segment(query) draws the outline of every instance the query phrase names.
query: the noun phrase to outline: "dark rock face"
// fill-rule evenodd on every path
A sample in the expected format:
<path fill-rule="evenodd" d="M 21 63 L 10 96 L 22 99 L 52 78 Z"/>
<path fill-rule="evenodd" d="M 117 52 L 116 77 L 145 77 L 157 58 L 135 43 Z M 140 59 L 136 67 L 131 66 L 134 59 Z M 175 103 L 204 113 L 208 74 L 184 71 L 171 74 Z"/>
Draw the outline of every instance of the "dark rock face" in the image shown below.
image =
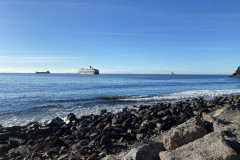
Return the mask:
<path fill-rule="evenodd" d="M 240 105 L 240 96 L 231 96 L 229 97 L 217 97 L 209 101 L 195 98 L 191 100 L 182 101 L 174 103 L 158 103 L 155 105 L 147 105 L 141 106 L 137 109 L 125 109 L 121 112 L 114 114 L 103 109 L 99 115 L 86 115 L 78 118 L 72 113 L 62 119 L 58 117 L 49 121 L 44 123 L 32 122 L 24 126 L 4 127 L 0 125 L 0 159 L 57 159 L 61 160 L 70 159 L 76 159 L 80 160 L 85 159 L 99 159 L 104 157 L 107 155 L 116 154 L 142 144 L 150 143 L 155 136 L 160 136 L 170 129 L 187 121 L 192 117 L 198 116 L 203 117 L 205 114 L 205 118 L 211 121 L 211 117 L 207 116 L 206 115 L 209 112 L 220 110 L 227 105 Z M 181 138 L 185 140 L 189 136 L 199 133 L 199 128 L 184 127 L 189 129 L 188 130 L 183 128 L 173 133 L 184 133 Z M 203 133 L 212 132 L 214 126 L 205 126 L 206 130 L 203 130 Z M 154 157 L 159 150 L 154 151 Z M 147 153 L 150 150 L 152 149 L 146 149 Z M 192 141 L 187 139 L 187 142 Z M 173 144 L 172 142 L 168 144 Z M 145 153 L 145 151 L 140 153 Z"/>
<path fill-rule="evenodd" d="M 233 73 L 231 77 L 239 77 L 240 79 L 240 66 L 239 66 L 235 73 Z"/>

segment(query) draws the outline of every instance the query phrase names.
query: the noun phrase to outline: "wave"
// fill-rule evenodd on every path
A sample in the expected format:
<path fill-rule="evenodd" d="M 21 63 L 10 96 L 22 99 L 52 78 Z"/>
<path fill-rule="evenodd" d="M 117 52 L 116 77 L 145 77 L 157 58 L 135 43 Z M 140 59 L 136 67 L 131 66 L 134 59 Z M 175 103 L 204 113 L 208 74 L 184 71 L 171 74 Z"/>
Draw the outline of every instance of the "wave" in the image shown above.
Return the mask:
<path fill-rule="evenodd" d="M 90 98 L 82 98 L 80 99 L 68 99 L 54 100 L 49 100 L 45 102 L 52 103 L 58 103 L 59 102 L 60 103 L 73 102 L 89 101 L 93 100 Z"/>
<path fill-rule="evenodd" d="M 44 102 L 49 103 L 71 103 L 82 102 L 86 103 L 87 102 L 93 102 L 101 100 L 121 100 L 133 97 L 131 96 L 104 96 L 100 97 L 87 98 L 73 99 L 65 99 L 51 100 L 47 100 Z"/>
<path fill-rule="evenodd" d="M 211 99 L 215 97 L 225 96 L 236 95 L 240 94 L 240 89 L 235 89 L 231 90 L 196 90 L 186 91 L 175 93 L 170 94 L 166 95 L 150 96 L 137 96 L 129 98 L 123 99 L 126 101 L 173 101 L 190 99 L 195 98 L 203 98 L 207 100 Z"/>
<path fill-rule="evenodd" d="M 102 96 L 104 97 L 99 97 L 99 99 L 108 100 L 122 100 L 127 99 L 133 97 L 131 96 Z"/>
<path fill-rule="evenodd" d="M 41 106 L 33 107 L 27 110 L 34 109 L 38 109 L 51 108 L 63 108 L 67 106 L 61 105 L 45 105 Z"/>
<path fill-rule="evenodd" d="M 240 95 L 240 89 L 235 89 L 233 90 L 193 90 L 174 93 L 169 94 L 165 95 L 158 95 L 136 96 L 111 96 L 97 97 L 103 100 L 92 102 L 62 105 L 45 105 L 38 107 L 34 107 L 30 109 L 18 112 L 10 113 L 1 115 L 0 124 L 4 126 L 25 125 L 29 122 L 36 121 L 43 122 L 52 118 L 57 117 L 63 117 L 67 115 L 71 112 L 75 114 L 78 118 L 83 115 L 94 114 L 98 114 L 102 109 L 106 109 L 110 112 L 116 113 L 120 111 L 124 108 L 136 108 L 134 107 L 146 104 L 155 104 L 160 101 L 165 102 L 163 101 L 171 102 L 189 99 L 196 98 L 212 99 L 215 97 L 221 97 L 233 95 Z"/>

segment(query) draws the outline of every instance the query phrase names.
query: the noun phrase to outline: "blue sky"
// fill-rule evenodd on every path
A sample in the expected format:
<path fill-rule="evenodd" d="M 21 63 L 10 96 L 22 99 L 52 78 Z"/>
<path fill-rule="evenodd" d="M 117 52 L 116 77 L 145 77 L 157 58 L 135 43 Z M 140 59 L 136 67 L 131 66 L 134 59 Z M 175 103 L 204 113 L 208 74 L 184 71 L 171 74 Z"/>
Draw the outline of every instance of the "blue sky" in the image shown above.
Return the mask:
<path fill-rule="evenodd" d="M 240 0 L 234 0 L 149 0 L 151 1 L 143 0 L 0 0 L 0 72 L 32 72 L 49 70 L 56 73 L 75 73 L 78 68 L 92 66 L 99 69 L 103 73 L 141 73 L 168 74 L 172 71 L 178 74 L 230 74 L 234 72 L 240 64 Z"/>

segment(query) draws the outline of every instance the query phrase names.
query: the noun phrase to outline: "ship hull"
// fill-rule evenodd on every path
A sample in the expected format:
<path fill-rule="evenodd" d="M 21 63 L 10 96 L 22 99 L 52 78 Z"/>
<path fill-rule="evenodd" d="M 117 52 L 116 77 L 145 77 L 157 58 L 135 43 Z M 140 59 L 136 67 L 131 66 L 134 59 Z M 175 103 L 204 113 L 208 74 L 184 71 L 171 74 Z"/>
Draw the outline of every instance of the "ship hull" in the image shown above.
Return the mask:
<path fill-rule="evenodd" d="M 97 75 L 99 74 L 99 71 L 78 71 L 79 74 L 84 74 Z"/>
<path fill-rule="evenodd" d="M 36 74 L 50 74 L 50 72 L 36 72 Z"/>

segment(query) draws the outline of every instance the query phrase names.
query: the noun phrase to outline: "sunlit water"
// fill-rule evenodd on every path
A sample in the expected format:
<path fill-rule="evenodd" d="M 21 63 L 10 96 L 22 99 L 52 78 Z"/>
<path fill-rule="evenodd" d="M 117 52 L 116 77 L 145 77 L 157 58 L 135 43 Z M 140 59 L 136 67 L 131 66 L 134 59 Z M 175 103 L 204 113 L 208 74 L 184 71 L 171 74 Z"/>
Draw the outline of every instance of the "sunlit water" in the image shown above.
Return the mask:
<path fill-rule="evenodd" d="M 206 99 L 210 99 L 216 96 L 223 96 L 240 94 L 240 79 L 236 78 L 232 78 L 226 75 L 177 75 L 173 76 L 169 75 L 112 75 L 108 74 L 92 75 L 66 74 L 0 74 L 0 122 L 3 126 L 20 125 L 24 125 L 31 121 L 38 121 L 42 122 L 57 116 L 62 117 L 72 112 L 78 116 L 94 113 L 99 113 L 100 110 L 105 109 L 112 112 L 117 112 L 126 107 L 138 106 L 142 104 L 152 104 L 164 101 L 172 101 L 190 99 L 194 97 L 202 97 Z"/>

